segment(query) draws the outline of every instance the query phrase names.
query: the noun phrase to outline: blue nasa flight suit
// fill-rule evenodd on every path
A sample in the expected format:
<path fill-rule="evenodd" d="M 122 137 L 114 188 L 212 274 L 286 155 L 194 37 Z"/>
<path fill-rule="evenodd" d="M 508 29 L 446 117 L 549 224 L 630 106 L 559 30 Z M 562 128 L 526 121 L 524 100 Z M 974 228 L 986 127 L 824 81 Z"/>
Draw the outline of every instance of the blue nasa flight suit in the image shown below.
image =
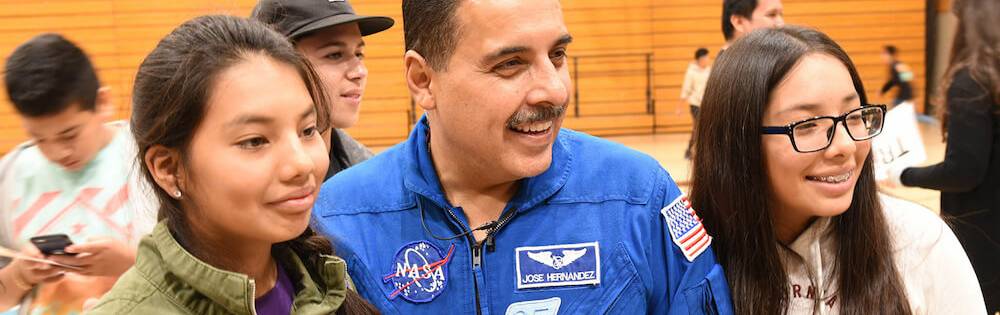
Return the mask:
<path fill-rule="evenodd" d="M 423 117 L 408 140 L 361 164 L 340 173 L 324 184 L 314 210 L 314 226 L 333 240 L 338 255 L 344 258 L 359 294 L 386 314 L 732 314 L 730 290 L 709 244 L 711 240 L 668 173 L 653 158 L 614 143 L 570 130 L 561 130 L 553 146 L 553 159 L 550 168 L 540 175 L 522 180 L 516 193 L 484 241 L 477 244 L 471 234 L 460 235 L 470 230 L 462 209 L 450 205 L 442 191 L 428 149 L 429 126 Z"/>

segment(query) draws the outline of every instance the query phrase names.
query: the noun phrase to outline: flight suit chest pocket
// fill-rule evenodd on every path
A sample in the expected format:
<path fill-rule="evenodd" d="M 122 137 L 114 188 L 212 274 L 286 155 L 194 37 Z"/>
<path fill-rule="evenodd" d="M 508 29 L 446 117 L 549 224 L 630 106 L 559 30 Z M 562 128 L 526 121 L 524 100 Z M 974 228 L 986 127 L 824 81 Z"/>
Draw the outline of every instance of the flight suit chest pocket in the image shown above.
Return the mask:
<path fill-rule="evenodd" d="M 633 262 L 622 244 L 617 244 L 612 254 L 607 256 L 602 266 L 601 284 L 580 290 L 567 290 L 566 293 L 579 292 L 558 314 L 638 314 L 645 313 L 646 307 L 645 293 Z"/>

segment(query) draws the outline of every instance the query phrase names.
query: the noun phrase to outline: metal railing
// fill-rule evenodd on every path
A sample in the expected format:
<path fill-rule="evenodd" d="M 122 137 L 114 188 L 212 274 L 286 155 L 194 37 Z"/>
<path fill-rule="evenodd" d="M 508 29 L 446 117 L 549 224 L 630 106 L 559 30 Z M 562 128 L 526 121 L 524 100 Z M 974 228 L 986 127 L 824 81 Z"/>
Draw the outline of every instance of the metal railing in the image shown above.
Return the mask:
<path fill-rule="evenodd" d="M 653 96 L 653 55 L 650 51 L 645 53 L 596 54 L 575 55 L 571 56 L 572 62 L 572 74 L 574 90 L 573 101 L 573 117 L 580 117 L 581 97 L 581 92 L 580 83 L 587 79 L 605 77 L 611 77 L 631 74 L 644 76 L 644 80 L 645 113 L 651 115 L 656 113 L 654 94 Z M 639 59 L 635 62 L 642 62 L 642 70 L 630 69 L 604 69 L 599 72 L 584 72 L 581 79 L 580 63 L 581 59 L 585 60 L 601 60 L 616 59 L 619 61 L 627 61 L 631 59 Z"/>

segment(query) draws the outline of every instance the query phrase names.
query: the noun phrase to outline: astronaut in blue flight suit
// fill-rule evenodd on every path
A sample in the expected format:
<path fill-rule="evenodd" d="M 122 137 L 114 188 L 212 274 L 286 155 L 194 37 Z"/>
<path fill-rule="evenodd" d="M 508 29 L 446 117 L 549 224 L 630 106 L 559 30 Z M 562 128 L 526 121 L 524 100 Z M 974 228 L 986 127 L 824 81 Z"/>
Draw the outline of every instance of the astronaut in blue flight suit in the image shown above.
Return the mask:
<path fill-rule="evenodd" d="M 406 141 L 337 175 L 323 186 L 313 212 L 315 228 L 332 238 L 338 255 L 345 259 L 356 290 L 385 314 L 732 314 L 728 285 L 711 249 L 712 238 L 667 172 L 651 157 L 611 142 L 561 128 L 572 90 L 565 53 L 572 39 L 564 23 L 558 0 L 459 1 L 455 0 L 403 0 L 406 78 L 414 102 L 426 111 Z"/>

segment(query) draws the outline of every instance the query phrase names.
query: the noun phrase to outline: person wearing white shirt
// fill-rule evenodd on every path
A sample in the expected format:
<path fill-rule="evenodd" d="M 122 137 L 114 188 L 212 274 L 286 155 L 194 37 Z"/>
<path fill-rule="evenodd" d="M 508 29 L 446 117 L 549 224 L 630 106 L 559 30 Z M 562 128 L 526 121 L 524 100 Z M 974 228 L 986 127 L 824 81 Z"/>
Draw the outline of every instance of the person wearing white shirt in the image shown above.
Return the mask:
<path fill-rule="evenodd" d="M 699 48 L 695 53 L 695 60 L 690 63 L 686 71 L 681 90 L 681 97 L 690 107 L 693 125 L 692 131 L 696 128 L 702 99 L 711 69 L 709 65 L 709 51 L 705 48 Z M 685 154 L 685 159 L 690 159 L 694 136 L 692 136 Z"/>

